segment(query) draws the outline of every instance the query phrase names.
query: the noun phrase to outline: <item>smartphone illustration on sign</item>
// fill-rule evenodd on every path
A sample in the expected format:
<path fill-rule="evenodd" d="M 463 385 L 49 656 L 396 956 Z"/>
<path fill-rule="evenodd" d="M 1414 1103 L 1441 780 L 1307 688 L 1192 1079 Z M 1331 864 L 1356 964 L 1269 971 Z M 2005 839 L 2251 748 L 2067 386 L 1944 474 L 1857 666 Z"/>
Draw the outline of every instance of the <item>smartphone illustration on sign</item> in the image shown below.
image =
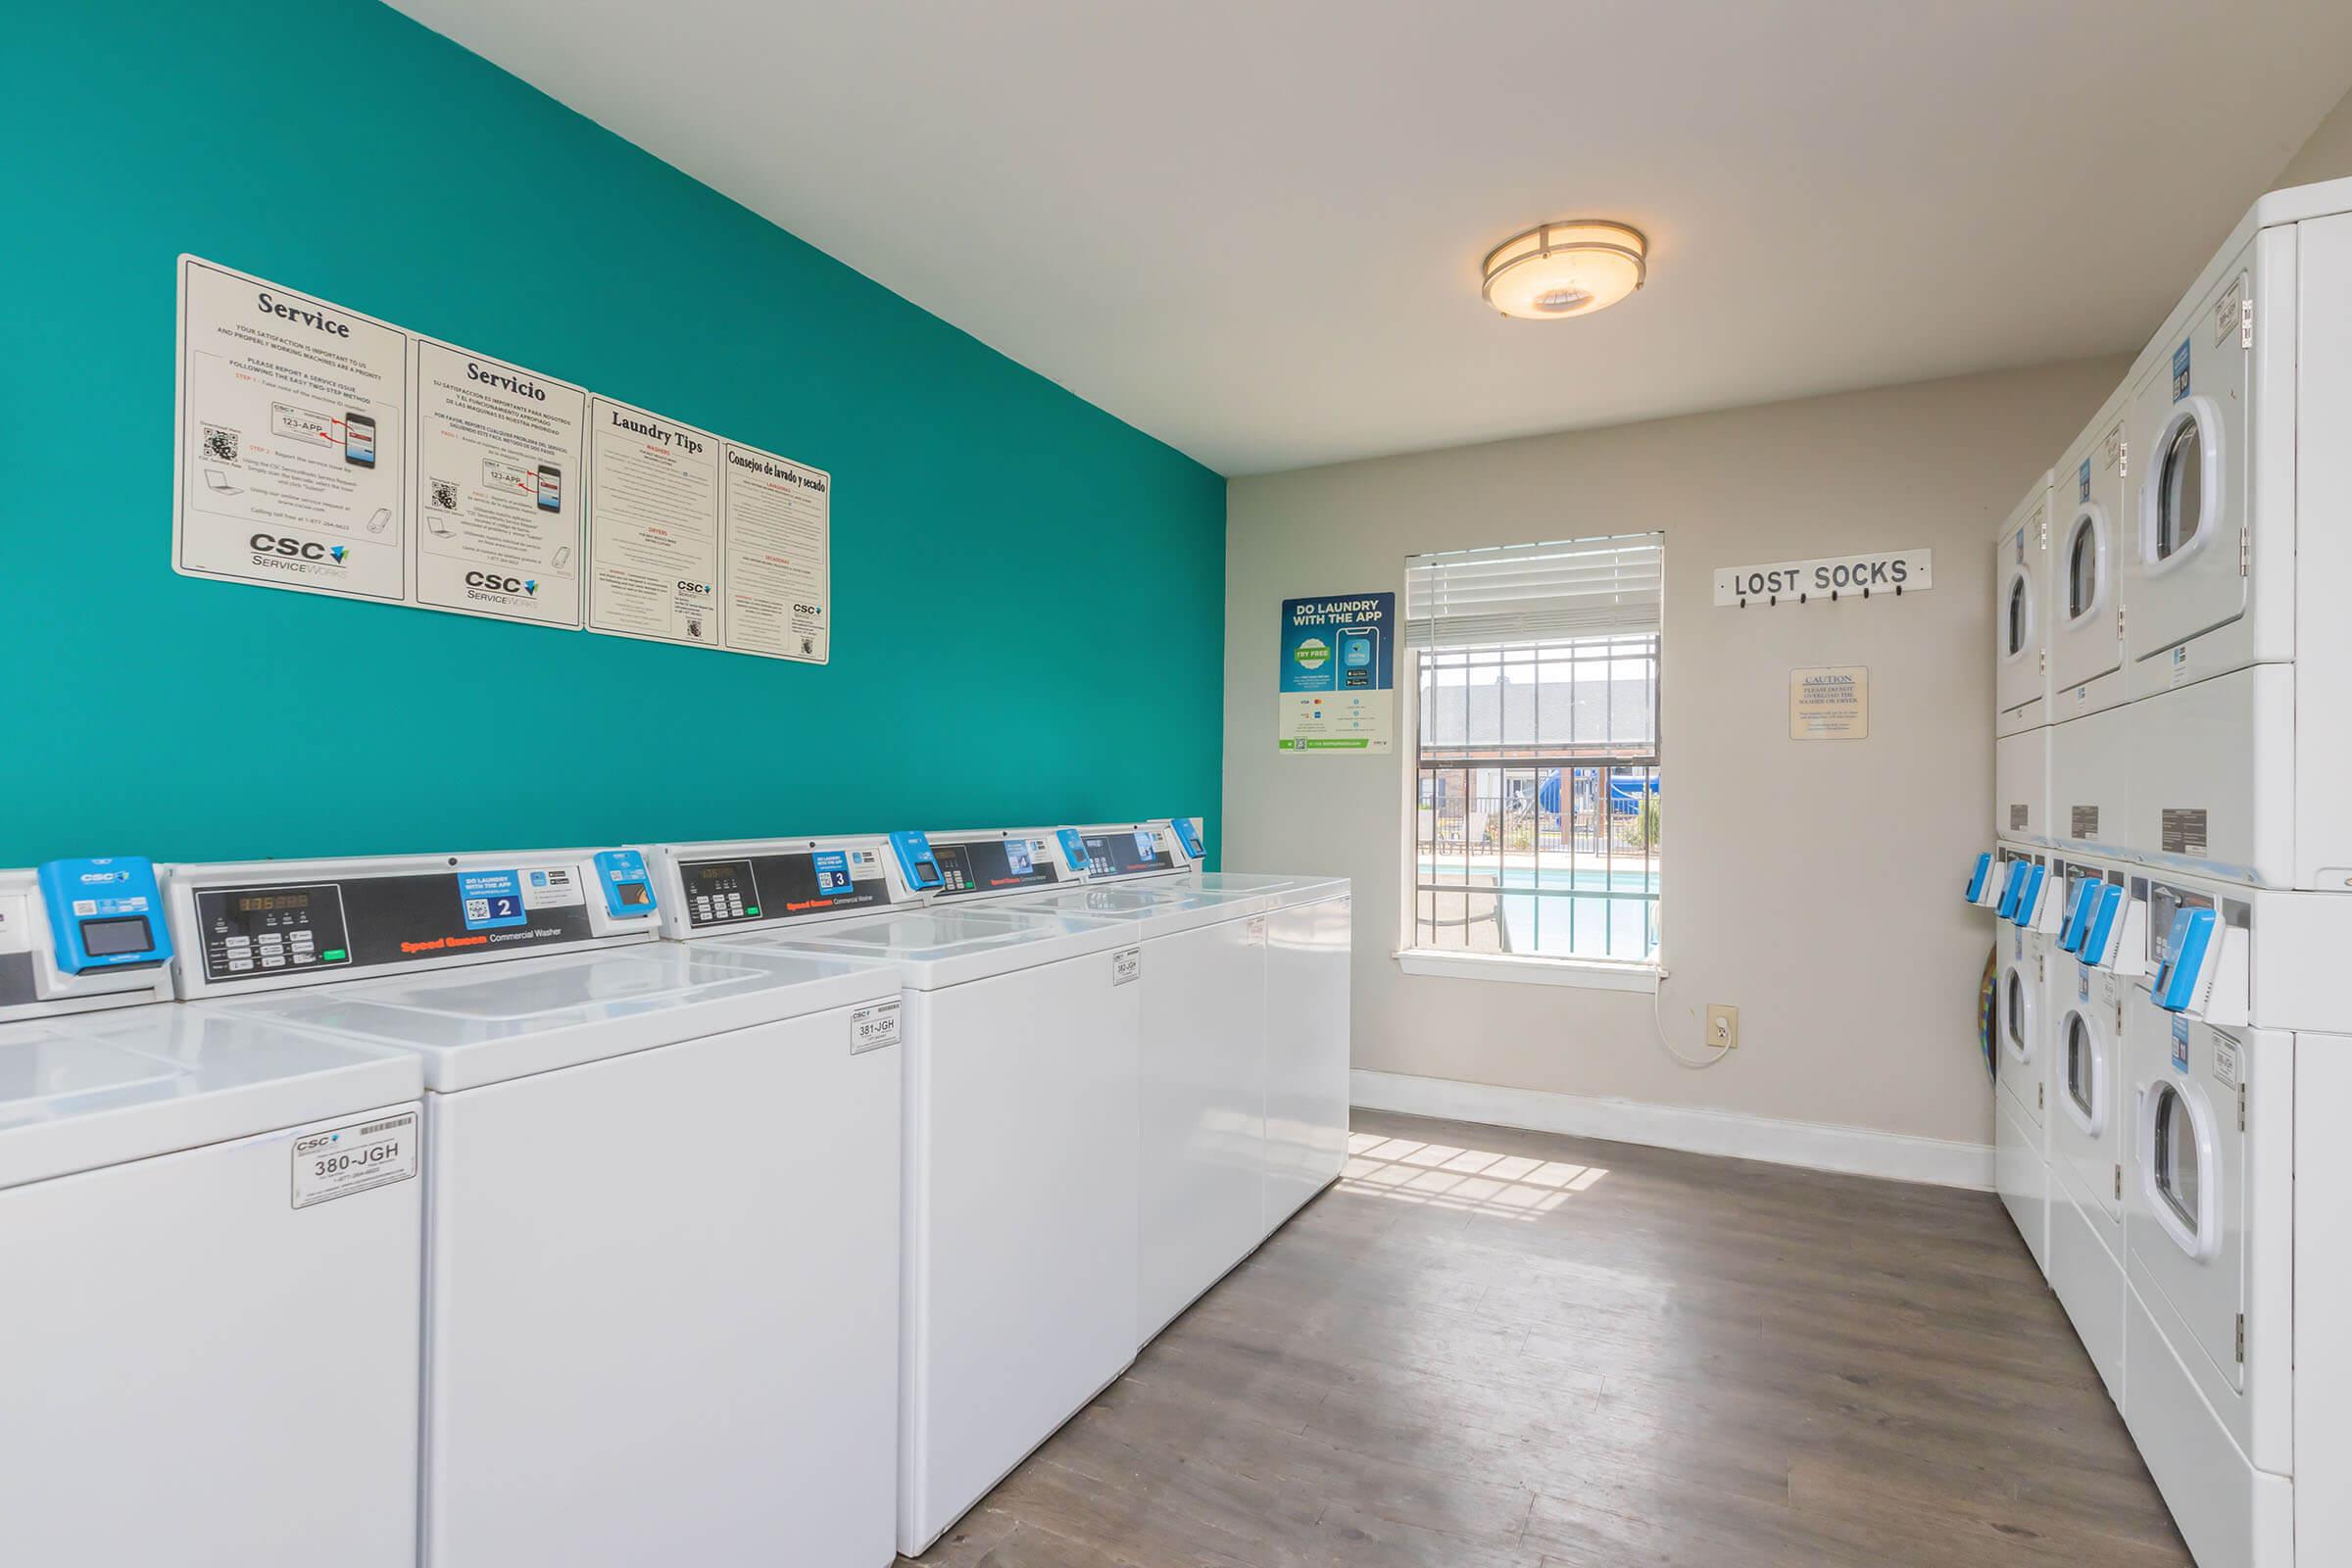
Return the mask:
<path fill-rule="evenodd" d="M 376 423 L 371 416 L 350 412 L 345 417 L 345 459 L 349 465 L 373 467 L 376 460 Z"/>
<path fill-rule="evenodd" d="M 537 471 L 537 504 L 541 510 L 551 513 L 560 513 L 562 509 L 561 498 L 561 470 L 554 466 L 542 465 Z"/>

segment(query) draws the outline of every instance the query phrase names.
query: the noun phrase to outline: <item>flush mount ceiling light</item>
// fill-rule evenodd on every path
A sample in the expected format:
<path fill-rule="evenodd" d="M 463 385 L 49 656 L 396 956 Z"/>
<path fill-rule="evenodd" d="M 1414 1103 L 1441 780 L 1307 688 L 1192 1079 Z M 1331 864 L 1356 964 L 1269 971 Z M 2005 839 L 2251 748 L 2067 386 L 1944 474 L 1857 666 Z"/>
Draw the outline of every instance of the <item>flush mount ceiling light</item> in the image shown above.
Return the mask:
<path fill-rule="evenodd" d="M 1617 303 L 1643 285 L 1646 274 L 1646 239 L 1640 230 L 1608 220 L 1577 220 L 1541 224 L 1507 240 L 1488 254 L 1483 265 L 1483 298 L 1505 317 L 1536 319 L 1563 318 L 1589 315 Z"/>

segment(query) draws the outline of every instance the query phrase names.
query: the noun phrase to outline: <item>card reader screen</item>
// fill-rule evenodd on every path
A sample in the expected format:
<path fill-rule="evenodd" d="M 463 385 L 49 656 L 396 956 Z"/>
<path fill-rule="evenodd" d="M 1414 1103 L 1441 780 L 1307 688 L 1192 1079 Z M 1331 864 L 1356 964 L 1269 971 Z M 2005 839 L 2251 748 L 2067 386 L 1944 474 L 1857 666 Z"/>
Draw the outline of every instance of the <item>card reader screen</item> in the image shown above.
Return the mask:
<path fill-rule="evenodd" d="M 113 956 L 149 952 L 154 946 L 149 921 L 143 917 L 84 920 L 80 926 L 83 951 L 91 957 Z"/>
<path fill-rule="evenodd" d="M 652 902 L 648 885 L 641 882 L 624 882 L 616 885 L 620 905 L 627 906 L 644 906 Z"/>

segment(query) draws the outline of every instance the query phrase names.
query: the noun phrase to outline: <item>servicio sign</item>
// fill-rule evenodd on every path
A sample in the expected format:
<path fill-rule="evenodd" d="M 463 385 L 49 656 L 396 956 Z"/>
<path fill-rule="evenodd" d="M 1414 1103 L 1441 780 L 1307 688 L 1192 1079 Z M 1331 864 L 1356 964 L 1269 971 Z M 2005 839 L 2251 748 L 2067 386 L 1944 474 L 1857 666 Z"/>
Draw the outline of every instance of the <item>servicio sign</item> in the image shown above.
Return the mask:
<path fill-rule="evenodd" d="M 1861 554 L 1716 569 L 1713 602 L 1718 606 L 1780 601 L 1809 602 L 1813 597 L 1913 593 L 1932 588 L 1932 550 L 1923 549 Z"/>

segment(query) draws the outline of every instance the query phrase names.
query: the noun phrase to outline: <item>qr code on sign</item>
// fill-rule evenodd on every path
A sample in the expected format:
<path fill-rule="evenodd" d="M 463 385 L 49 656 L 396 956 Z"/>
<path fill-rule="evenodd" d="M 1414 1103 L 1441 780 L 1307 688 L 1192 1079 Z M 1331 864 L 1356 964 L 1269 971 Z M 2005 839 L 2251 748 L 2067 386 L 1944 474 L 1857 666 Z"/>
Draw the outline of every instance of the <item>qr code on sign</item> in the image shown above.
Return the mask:
<path fill-rule="evenodd" d="M 207 424 L 203 426 L 203 445 L 205 457 L 217 461 L 234 463 L 239 461 L 240 445 L 238 431 Z"/>
<path fill-rule="evenodd" d="M 430 481 L 430 503 L 438 509 L 455 512 L 459 505 L 457 482 L 433 477 Z"/>

